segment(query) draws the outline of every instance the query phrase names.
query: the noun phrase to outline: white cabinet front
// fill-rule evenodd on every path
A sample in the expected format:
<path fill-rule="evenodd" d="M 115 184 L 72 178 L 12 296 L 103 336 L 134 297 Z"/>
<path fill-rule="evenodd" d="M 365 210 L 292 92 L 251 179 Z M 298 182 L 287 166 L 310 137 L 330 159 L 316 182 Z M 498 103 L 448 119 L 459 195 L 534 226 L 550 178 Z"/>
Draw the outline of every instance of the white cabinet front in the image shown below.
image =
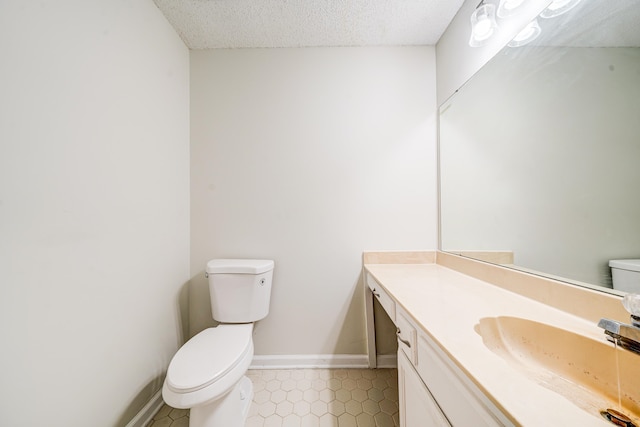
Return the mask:
<path fill-rule="evenodd" d="M 435 401 L 402 350 L 398 350 L 398 377 L 399 387 L 400 417 L 400 427 L 451 427 L 447 419 L 443 414 Z"/>

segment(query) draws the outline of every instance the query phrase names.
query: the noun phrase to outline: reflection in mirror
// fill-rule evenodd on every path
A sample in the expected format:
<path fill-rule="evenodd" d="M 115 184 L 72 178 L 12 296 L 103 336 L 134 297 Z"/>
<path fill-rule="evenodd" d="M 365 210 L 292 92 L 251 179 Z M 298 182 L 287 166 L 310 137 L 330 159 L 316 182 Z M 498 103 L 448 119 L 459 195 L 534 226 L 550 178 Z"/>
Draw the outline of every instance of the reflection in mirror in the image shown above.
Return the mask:
<path fill-rule="evenodd" d="M 534 42 L 522 47 L 506 47 L 470 80 L 440 111 L 441 249 L 601 289 L 613 288 L 609 260 L 640 259 L 640 24 L 640 0 L 584 0 L 568 13 L 552 18 L 538 18 L 542 33 Z"/>

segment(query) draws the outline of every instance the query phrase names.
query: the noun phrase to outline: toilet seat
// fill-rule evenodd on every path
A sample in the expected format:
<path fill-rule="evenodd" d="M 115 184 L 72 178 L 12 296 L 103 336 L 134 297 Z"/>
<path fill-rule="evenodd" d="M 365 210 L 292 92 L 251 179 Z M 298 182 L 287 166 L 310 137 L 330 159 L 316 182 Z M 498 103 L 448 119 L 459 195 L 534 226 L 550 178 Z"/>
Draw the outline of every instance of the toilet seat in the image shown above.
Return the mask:
<path fill-rule="evenodd" d="M 253 349 L 252 334 L 253 324 L 226 324 L 204 330 L 192 338 L 176 353 L 169 366 L 163 388 L 163 396 L 167 404 L 179 408 L 186 408 L 205 403 L 218 398 L 230 390 L 245 374 L 253 358 Z"/>

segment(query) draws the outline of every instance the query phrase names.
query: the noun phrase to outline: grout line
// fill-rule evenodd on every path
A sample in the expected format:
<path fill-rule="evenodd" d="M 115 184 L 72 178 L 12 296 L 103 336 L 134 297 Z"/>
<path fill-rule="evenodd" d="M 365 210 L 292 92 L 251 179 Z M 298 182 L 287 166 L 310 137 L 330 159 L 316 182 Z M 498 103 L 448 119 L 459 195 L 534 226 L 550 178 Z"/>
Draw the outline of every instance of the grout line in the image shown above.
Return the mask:
<path fill-rule="evenodd" d="M 245 427 L 294 427 L 333 427 L 337 426 L 362 427 L 399 427 L 397 369 L 347 369 L 268 369 L 260 370 L 252 369 L 247 372 L 247 377 L 251 379 L 255 390 Z M 188 409 L 174 409 L 164 405 L 148 427 L 188 427 Z"/>

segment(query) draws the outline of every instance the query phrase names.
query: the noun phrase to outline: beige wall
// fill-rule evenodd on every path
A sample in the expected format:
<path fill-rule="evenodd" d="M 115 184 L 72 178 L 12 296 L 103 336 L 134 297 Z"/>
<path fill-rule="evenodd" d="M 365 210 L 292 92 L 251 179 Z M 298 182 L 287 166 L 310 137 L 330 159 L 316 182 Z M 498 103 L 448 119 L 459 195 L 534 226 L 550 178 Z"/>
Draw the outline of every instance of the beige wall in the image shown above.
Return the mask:
<path fill-rule="evenodd" d="M 181 342 L 184 324 L 179 307 L 179 298 L 186 305 L 182 288 L 188 279 L 189 235 L 188 50 L 151 1 L 103 0 L 37 1 L 5 0 L 0 3 L 0 183 L 0 371 L 2 382 L 0 397 L 1 424 L 8 426 L 113 426 L 126 424 L 160 387 L 165 368 Z"/>
<path fill-rule="evenodd" d="M 191 335 L 212 324 L 208 291 L 203 272 L 207 260 L 218 257 L 266 257 L 276 261 L 271 314 L 258 325 L 255 341 L 257 355 L 365 354 L 365 345 L 361 256 L 364 249 L 432 249 L 436 248 L 435 71 L 434 47 L 412 48 L 324 48 L 191 51 L 191 63 Z"/>

